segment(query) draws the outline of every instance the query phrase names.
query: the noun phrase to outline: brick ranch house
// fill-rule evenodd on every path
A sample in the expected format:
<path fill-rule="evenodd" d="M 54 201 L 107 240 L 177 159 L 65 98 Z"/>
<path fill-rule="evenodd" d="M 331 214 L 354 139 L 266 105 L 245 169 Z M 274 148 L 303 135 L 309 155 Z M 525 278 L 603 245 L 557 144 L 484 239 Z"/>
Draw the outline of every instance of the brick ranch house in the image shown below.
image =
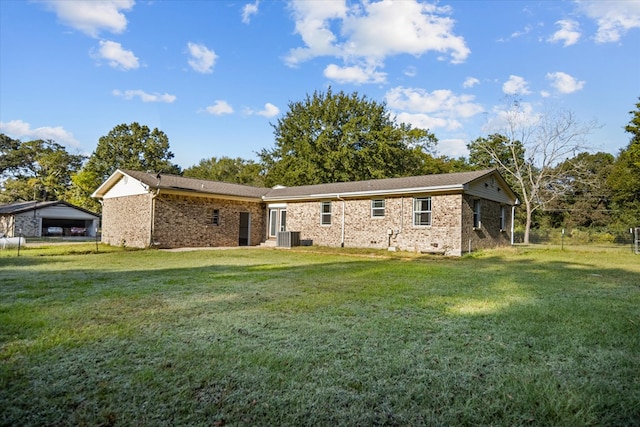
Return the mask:
<path fill-rule="evenodd" d="M 279 232 L 292 231 L 304 241 L 323 246 L 375 248 L 439 253 L 458 256 L 469 250 L 512 244 L 514 207 L 518 202 L 516 196 L 496 170 L 491 170 L 289 187 L 262 188 L 161 174 L 118 169 L 92 194 L 102 202 L 102 242 L 109 244 L 143 248 L 153 246 L 165 248 L 219 246 L 253 246 L 276 240 Z"/>

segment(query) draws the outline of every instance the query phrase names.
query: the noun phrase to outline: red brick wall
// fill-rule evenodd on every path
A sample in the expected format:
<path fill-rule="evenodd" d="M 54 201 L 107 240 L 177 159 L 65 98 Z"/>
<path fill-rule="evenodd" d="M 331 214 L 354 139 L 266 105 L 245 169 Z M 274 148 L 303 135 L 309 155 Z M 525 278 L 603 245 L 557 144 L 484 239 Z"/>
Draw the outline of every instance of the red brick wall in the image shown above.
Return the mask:
<path fill-rule="evenodd" d="M 393 247 L 402 250 L 421 252 L 430 252 L 458 256 L 467 251 L 468 240 L 472 238 L 472 249 L 486 248 L 509 244 L 509 234 L 499 230 L 499 204 L 483 199 L 482 228 L 474 232 L 473 225 L 472 198 L 460 194 L 432 195 L 432 220 L 430 226 L 413 226 L 413 196 L 385 198 L 385 216 L 380 218 L 371 216 L 371 199 L 332 200 L 332 225 L 320 225 L 320 201 L 287 203 L 287 230 L 301 232 L 300 239 L 310 239 L 315 244 L 323 246 L 340 246 L 342 241 L 342 216 L 344 203 L 344 247 L 383 248 Z M 510 216 L 510 208 L 506 209 Z"/>
<path fill-rule="evenodd" d="M 155 214 L 153 238 L 159 247 L 215 247 L 219 246 L 230 247 L 239 246 L 240 220 L 240 212 L 248 212 L 250 216 L 250 245 L 255 246 L 264 241 L 265 231 L 265 210 L 262 203 L 173 195 L 162 195 L 155 199 Z M 208 214 L 213 209 L 219 209 L 220 225 L 213 225 Z"/>

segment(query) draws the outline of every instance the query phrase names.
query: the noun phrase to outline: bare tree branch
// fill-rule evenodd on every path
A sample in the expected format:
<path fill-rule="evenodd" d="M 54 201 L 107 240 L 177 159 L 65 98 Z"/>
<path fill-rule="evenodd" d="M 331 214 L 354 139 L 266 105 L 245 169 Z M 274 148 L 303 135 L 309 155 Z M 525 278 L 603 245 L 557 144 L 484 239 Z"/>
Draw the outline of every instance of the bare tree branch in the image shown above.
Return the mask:
<path fill-rule="evenodd" d="M 498 132 L 487 138 L 480 138 L 469 145 L 472 159 L 479 152 L 489 157 L 490 161 L 505 175 L 511 177 L 511 182 L 522 198 L 522 202 L 526 210 L 525 243 L 529 243 L 529 233 L 534 212 L 565 193 L 566 188 L 563 182 L 567 171 L 556 166 L 581 151 L 588 149 L 587 137 L 598 125 L 596 121 L 584 122 L 579 121 L 573 112 L 553 106 L 546 106 L 540 113 L 535 113 L 530 104 L 520 102 L 516 100 L 494 121 L 498 123 Z"/>

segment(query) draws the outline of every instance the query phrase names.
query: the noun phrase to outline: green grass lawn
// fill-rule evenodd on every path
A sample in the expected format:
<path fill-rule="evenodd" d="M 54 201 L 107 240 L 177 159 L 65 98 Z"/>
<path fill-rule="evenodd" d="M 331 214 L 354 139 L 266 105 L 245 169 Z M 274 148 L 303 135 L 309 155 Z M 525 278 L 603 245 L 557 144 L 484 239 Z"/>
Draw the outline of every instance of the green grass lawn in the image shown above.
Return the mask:
<path fill-rule="evenodd" d="M 627 252 L 589 252 L 523 248 L 491 251 L 455 259 L 373 251 L 248 249 L 192 252 L 136 251 L 100 247 L 100 254 L 91 245 L 32 249 L 0 252 L 0 425 L 168 425 L 289 425 L 354 426 L 485 425 L 622 426 L 640 424 L 640 257 Z"/>

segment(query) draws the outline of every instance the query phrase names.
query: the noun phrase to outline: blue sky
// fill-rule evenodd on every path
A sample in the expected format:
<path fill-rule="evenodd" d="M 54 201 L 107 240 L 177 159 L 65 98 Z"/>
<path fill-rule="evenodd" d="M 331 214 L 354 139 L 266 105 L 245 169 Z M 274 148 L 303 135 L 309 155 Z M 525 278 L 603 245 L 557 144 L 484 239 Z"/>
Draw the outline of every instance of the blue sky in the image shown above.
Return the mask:
<path fill-rule="evenodd" d="M 5 0 L 0 2 L 0 131 L 18 140 L 53 139 L 75 153 L 91 154 L 99 139 L 120 123 L 138 122 L 167 133 L 176 162 L 185 169 L 206 158 L 228 156 L 256 160 L 256 152 L 274 145 L 272 125 L 288 110 L 288 105 L 318 90 L 354 92 L 385 104 L 398 120 L 431 130 L 439 140 L 437 153 L 452 156 L 466 155 L 466 143 L 495 131 L 491 126 L 509 98 L 517 97 L 532 116 L 550 104 L 573 111 L 581 121 L 597 120 L 600 125 L 588 138 L 592 150 L 616 153 L 630 142 L 625 130 L 640 95 L 640 1 L 421 1 L 413 0 L 391 1 L 145 1 L 121 0 L 99 1 L 29 1 Z"/>

